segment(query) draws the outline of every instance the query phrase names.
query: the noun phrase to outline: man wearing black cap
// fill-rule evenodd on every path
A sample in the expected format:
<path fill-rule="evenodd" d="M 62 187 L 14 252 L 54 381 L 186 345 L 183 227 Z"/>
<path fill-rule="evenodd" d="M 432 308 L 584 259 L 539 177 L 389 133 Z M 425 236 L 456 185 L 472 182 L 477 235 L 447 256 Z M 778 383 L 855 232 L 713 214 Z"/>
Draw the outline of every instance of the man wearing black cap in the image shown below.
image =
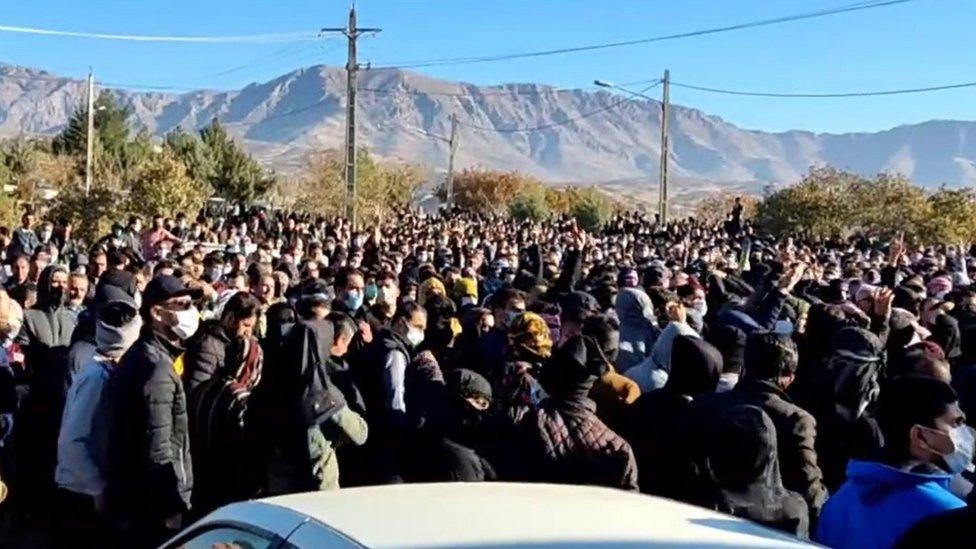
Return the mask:
<path fill-rule="evenodd" d="M 140 313 L 144 322 L 139 338 L 121 359 L 118 376 L 112 392 L 114 425 L 111 440 L 114 445 L 110 471 L 114 474 L 109 487 L 113 506 L 122 512 L 127 547 L 155 546 L 180 528 L 183 513 L 188 511 L 193 483 L 189 444 L 186 397 L 180 377 L 184 343 L 198 328 L 200 316 L 193 302 L 203 296 L 201 290 L 188 288 L 179 278 L 162 275 L 149 282 L 144 292 Z"/>

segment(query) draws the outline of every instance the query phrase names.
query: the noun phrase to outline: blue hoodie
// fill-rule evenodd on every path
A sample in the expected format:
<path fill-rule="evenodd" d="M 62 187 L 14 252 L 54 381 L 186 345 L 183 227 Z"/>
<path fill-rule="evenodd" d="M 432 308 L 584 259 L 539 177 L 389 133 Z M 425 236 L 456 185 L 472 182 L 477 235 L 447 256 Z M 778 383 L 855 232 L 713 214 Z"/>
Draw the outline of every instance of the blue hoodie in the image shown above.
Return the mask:
<path fill-rule="evenodd" d="M 941 512 L 964 507 L 965 503 L 949 491 L 950 476 L 910 473 L 880 463 L 851 460 L 847 469 L 848 479 L 827 502 L 821 514 L 816 541 L 829 547 L 866 549 L 893 547 L 903 534 L 922 519 Z"/>

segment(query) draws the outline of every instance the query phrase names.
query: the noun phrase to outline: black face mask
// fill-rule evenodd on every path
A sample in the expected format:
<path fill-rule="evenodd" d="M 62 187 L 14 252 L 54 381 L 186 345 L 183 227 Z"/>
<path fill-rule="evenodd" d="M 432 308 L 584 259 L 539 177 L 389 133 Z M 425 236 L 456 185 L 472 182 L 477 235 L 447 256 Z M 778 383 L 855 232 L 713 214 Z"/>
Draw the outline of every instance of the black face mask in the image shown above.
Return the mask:
<path fill-rule="evenodd" d="M 49 291 L 49 295 L 50 303 L 56 305 L 61 305 L 65 303 L 66 299 L 66 293 L 64 289 L 59 287 L 57 288 L 52 287 Z"/>

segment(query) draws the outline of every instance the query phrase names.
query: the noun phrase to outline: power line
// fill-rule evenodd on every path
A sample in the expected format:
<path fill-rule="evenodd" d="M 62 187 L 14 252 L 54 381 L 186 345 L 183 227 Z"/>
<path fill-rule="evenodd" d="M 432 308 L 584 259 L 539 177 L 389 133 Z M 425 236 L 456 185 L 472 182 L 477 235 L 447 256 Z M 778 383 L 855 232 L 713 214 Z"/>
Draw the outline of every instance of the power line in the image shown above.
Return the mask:
<path fill-rule="evenodd" d="M 626 97 L 600 108 L 561 121 L 529 128 L 498 128 L 481 126 L 464 123 L 459 124 L 469 128 L 481 131 L 489 131 L 499 133 L 532 133 L 570 124 L 575 122 L 615 108 L 625 103 L 635 101 L 630 97 Z M 635 93 L 642 94 L 652 89 L 661 83 L 661 79 L 654 82 L 654 83 Z"/>
<path fill-rule="evenodd" d="M 672 86 L 712 93 L 741 96 L 780 98 L 847 98 L 896 95 L 920 93 L 975 87 L 976 82 L 968 82 L 933 86 L 876 91 L 863 91 L 832 93 L 788 93 L 730 90 L 682 83 L 672 82 Z"/>
<path fill-rule="evenodd" d="M 228 36 L 189 36 L 167 35 L 142 35 L 107 33 L 82 32 L 8 25 L 0 25 L 0 32 L 35 35 L 104 40 L 119 41 L 142 42 L 191 43 L 205 43 L 214 44 L 249 43 L 253 44 L 266 43 L 305 42 L 318 39 L 318 32 L 300 31 L 281 33 Z"/>
<path fill-rule="evenodd" d="M 401 63 L 390 63 L 383 66 L 375 67 L 375 70 L 431 67 L 435 66 L 469 64 L 537 57 L 606 49 L 708 35 L 816 18 L 907 3 L 916 0 L 874 0 L 809 12 L 719 27 L 640 39 L 555 49 L 488 56 L 435 59 Z"/>

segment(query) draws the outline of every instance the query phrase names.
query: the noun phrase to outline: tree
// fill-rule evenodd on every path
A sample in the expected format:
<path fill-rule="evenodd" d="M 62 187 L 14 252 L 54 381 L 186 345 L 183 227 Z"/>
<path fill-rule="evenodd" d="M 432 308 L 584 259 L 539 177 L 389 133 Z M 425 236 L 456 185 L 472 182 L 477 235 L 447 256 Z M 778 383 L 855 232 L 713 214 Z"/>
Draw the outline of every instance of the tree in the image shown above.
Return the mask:
<path fill-rule="evenodd" d="M 512 200 L 509 206 L 509 215 L 513 218 L 519 221 L 542 221 L 550 217 L 552 213 L 548 205 L 546 188 L 541 184 L 527 184 Z"/>
<path fill-rule="evenodd" d="M 700 200 L 695 207 L 695 218 L 713 224 L 722 222 L 733 209 L 736 198 L 740 198 L 740 202 L 743 207 L 743 218 L 749 219 L 754 218 L 759 201 L 755 197 L 722 191 L 717 193 L 710 193 Z"/>
<path fill-rule="evenodd" d="M 215 117 L 210 125 L 200 131 L 200 138 L 204 145 L 212 167 L 208 182 L 216 194 L 226 199 L 246 203 L 252 202 L 266 194 L 275 183 L 274 174 L 267 172 L 235 142 Z"/>
<path fill-rule="evenodd" d="M 478 212 L 496 214 L 508 214 L 510 202 L 526 188 L 531 185 L 541 185 L 540 181 L 516 172 L 509 172 L 472 168 L 468 168 L 455 176 L 454 183 L 454 204 L 461 209 Z M 438 193 L 444 198 L 443 189 Z"/>
<path fill-rule="evenodd" d="M 165 134 L 163 146 L 176 155 L 182 162 L 186 168 L 188 176 L 198 181 L 209 182 L 213 176 L 214 168 L 212 159 L 209 155 L 205 144 L 197 135 L 188 133 L 180 126 Z"/>
<path fill-rule="evenodd" d="M 853 181 L 848 199 L 854 207 L 851 216 L 852 229 L 860 235 L 890 239 L 902 231 L 909 235 L 917 235 L 929 212 L 926 194 L 923 188 L 913 185 L 905 176 L 883 173 L 872 179 L 860 178 Z"/>
<path fill-rule="evenodd" d="M 84 187 L 80 185 L 67 187 L 60 191 L 50 211 L 50 218 L 65 218 L 74 225 L 74 234 L 90 243 L 107 234 L 113 223 L 125 219 L 128 194 L 121 188 L 102 182 L 95 182 L 91 188 L 90 194 L 86 195 Z"/>
<path fill-rule="evenodd" d="M 573 199 L 569 214 L 576 219 L 578 225 L 586 231 L 598 231 L 607 223 L 617 208 L 614 202 L 606 195 L 594 187 L 582 189 L 573 189 Z"/>
<path fill-rule="evenodd" d="M 976 189 L 971 188 L 959 189 L 950 189 L 943 186 L 927 197 L 928 214 L 921 228 L 921 235 L 925 241 L 930 242 L 950 243 L 956 245 L 961 245 L 965 248 L 976 240 Z"/>
<path fill-rule="evenodd" d="M 131 184 L 128 211 L 146 217 L 158 214 L 171 217 L 181 212 L 194 215 L 201 209 L 210 194 L 210 190 L 206 183 L 197 181 L 189 177 L 183 164 L 172 151 L 165 150 L 155 154 L 142 164 Z"/>
<path fill-rule="evenodd" d="M 798 184 L 770 192 L 760 204 L 756 214 L 756 221 L 765 230 L 775 235 L 798 234 L 815 237 L 825 237 L 840 236 L 850 231 L 856 208 L 853 202 L 855 197 L 852 191 L 854 184 L 861 179 L 857 175 L 827 167 L 825 168 L 813 168 Z"/>
<path fill-rule="evenodd" d="M 95 101 L 94 128 L 94 138 L 100 146 L 101 153 L 116 159 L 120 158 L 129 139 L 130 130 L 128 120 L 132 113 L 131 107 L 120 104 L 113 92 L 102 91 Z M 65 129 L 53 139 L 52 149 L 55 154 L 85 156 L 87 149 L 87 121 L 88 113 L 87 104 L 81 104 L 72 115 Z"/>
<path fill-rule="evenodd" d="M 388 219 L 399 209 L 409 206 L 423 178 L 420 170 L 415 166 L 407 164 L 380 164 L 366 150 L 360 149 L 357 155 L 357 208 L 361 221 L 365 223 L 383 222 Z M 296 199 L 294 207 L 302 211 L 333 216 L 345 215 L 346 203 L 345 160 L 339 151 L 326 151 L 312 154 L 306 160 L 307 164 L 304 177 L 294 183 Z"/>

